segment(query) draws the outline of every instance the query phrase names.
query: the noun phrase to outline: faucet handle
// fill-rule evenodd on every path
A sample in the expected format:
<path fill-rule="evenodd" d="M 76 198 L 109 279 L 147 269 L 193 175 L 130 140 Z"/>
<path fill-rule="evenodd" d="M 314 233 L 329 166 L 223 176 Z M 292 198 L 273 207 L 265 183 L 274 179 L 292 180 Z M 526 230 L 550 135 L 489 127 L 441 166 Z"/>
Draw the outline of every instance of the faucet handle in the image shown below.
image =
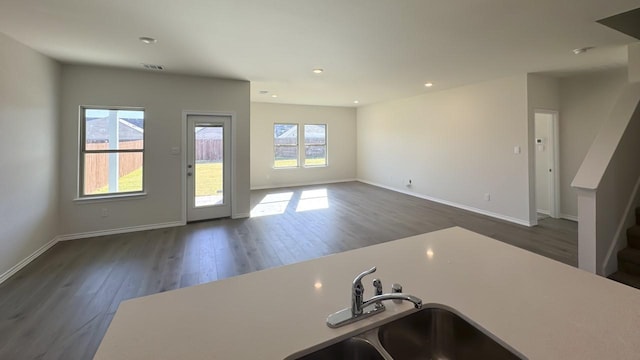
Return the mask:
<path fill-rule="evenodd" d="M 402 293 L 403 289 L 402 285 L 398 283 L 393 283 L 391 288 L 391 292 L 394 293 Z M 402 303 L 402 301 L 400 300 L 393 300 L 394 303 Z"/>
<path fill-rule="evenodd" d="M 383 288 L 381 280 L 377 279 L 374 279 L 373 281 L 373 285 L 375 288 L 375 295 L 382 295 L 383 293 Z"/>
<path fill-rule="evenodd" d="M 367 275 L 374 273 L 377 270 L 375 266 L 374 267 L 359 274 L 353 281 L 353 286 L 356 287 L 359 283 L 361 287 L 361 284 L 362 278 L 363 278 Z"/>
<path fill-rule="evenodd" d="M 392 283 L 392 293 L 402 293 L 403 287 L 402 289 L 402 285 L 398 283 L 394 283 L 393 285 Z"/>

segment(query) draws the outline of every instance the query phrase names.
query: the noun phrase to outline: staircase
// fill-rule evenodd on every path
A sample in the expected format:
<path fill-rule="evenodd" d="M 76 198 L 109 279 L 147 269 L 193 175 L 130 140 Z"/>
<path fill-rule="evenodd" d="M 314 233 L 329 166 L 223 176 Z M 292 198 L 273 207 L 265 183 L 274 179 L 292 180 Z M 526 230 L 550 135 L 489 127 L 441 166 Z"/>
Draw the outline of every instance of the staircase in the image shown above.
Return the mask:
<path fill-rule="evenodd" d="M 628 246 L 618 252 L 617 256 L 618 260 L 618 271 L 608 277 L 609 278 L 632 287 L 640 289 L 640 208 L 636 208 L 636 225 L 627 230 L 627 238 Z"/>

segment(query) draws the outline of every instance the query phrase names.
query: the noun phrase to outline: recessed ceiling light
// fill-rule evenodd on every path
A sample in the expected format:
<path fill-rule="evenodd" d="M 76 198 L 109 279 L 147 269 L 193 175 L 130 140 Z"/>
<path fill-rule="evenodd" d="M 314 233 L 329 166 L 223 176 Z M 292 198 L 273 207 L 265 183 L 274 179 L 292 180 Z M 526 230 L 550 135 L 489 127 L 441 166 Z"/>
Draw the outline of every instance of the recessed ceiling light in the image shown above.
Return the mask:
<path fill-rule="evenodd" d="M 259 93 L 262 94 L 268 94 L 269 91 L 267 90 L 260 90 Z"/>
<path fill-rule="evenodd" d="M 157 41 L 157 39 L 150 37 L 139 37 L 139 40 L 144 43 L 147 44 L 155 44 Z"/>
<path fill-rule="evenodd" d="M 426 87 L 432 87 L 433 85 L 433 83 L 429 82 L 428 82 L 423 85 Z"/>
<path fill-rule="evenodd" d="M 578 48 L 572 50 L 572 52 L 576 55 L 582 54 L 590 50 L 594 49 L 593 45 L 588 47 Z"/>
<path fill-rule="evenodd" d="M 313 73 L 318 74 L 324 73 L 322 72 L 325 71 L 321 68 L 315 68 L 314 70 L 313 68 Z"/>
<path fill-rule="evenodd" d="M 275 94 L 274 94 L 270 96 L 273 98 L 277 98 L 279 96 Z"/>
<path fill-rule="evenodd" d="M 358 104 L 359 102 L 359 100 L 354 100 L 353 102 L 354 104 Z"/>

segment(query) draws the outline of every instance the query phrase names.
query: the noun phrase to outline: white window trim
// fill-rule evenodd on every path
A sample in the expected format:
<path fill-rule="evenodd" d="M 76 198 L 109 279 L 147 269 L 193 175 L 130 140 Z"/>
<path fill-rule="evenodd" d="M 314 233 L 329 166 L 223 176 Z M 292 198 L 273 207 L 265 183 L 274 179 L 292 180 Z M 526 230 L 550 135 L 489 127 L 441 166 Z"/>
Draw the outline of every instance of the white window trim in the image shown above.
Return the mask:
<path fill-rule="evenodd" d="M 81 105 L 79 108 L 78 164 L 77 191 L 77 197 L 73 200 L 77 202 L 87 203 L 91 201 L 120 200 L 125 199 L 146 197 L 146 171 L 142 170 L 142 190 L 138 191 L 124 192 L 120 192 L 108 194 L 84 194 L 84 156 L 87 152 L 85 148 L 86 144 L 86 127 L 85 110 L 89 109 L 108 110 L 116 110 L 141 111 L 145 113 L 145 129 L 146 127 L 146 111 L 144 107 L 126 106 L 109 106 L 87 105 Z M 146 130 L 143 129 L 143 147 L 141 151 L 117 151 L 118 153 L 123 152 L 141 152 L 143 157 L 142 163 L 144 168 L 146 160 Z"/>
<path fill-rule="evenodd" d="M 296 155 L 297 165 L 293 166 L 281 166 L 279 167 L 275 165 L 276 160 L 275 157 L 275 150 L 277 145 L 275 143 L 275 136 L 272 136 L 273 147 L 272 149 L 273 153 L 272 160 L 273 158 L 272 167 L 275 171 L 276 170 L 297 169 L 301 167 L 300 150 L 301 146 L 300 143 L 300 129 L 301 127 L 299 123 L 277 122 L 273 124 L 272 130 L 274 130 L 276 125 L 296 125 L 296 144 L 297 150 Z"/>
<path fill-rule="evenodd" d="M 311 123 L 302 125 L 303 129 L 303 134 L 304 136 L 304 127 L 312 125 L 319 126 L 324 126 L 325 138 L 324 144 L 325 150 L 325 163 L 320 165 L 308 165 L 304 164 L 306 161 L 306 142 L 303 136 L 303 140 L 305 151 L 301 163 L 304 168 L 321 168 L 329 166 L 328 155 L 328 125 L 325 123 Z"/>

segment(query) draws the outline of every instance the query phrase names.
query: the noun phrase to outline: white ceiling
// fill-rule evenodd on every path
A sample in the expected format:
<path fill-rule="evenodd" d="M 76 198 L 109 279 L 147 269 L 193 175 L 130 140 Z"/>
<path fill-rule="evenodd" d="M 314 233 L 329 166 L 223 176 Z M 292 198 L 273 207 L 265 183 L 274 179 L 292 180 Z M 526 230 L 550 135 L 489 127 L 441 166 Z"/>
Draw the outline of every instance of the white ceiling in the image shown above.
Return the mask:
<path fill-rule="evenodd" d="M 0 31 L 13 38 L 61 62 L 140 68 L 142 62 L 166 66 L 166 72 L 251 80 L 252 101 L 343 106 L 354 106 L 353 101 L 359 99 L 360 105 L 409 96 L 525 72 L 546 72 L 560 74 L 624 65 L 627 61 L 625 44 L 638 41 L 594 22 L 599 19 L 640 7 L 640 0 L 186 0 L 0 0 Z M 571 49 L 595 45 L 594 50 L 578 56 L 572 54 Z M 146 45 L 137 40 L 141 35 L 158 38 L 156 45 Z M 312 74 L 312 68 L 326 69 L 322 75 Z M 436 84 L 430 90 L 423 86 L 428 80 Z M 268 90 L 270 94 L 260 95 L 259 90 Z"/>

